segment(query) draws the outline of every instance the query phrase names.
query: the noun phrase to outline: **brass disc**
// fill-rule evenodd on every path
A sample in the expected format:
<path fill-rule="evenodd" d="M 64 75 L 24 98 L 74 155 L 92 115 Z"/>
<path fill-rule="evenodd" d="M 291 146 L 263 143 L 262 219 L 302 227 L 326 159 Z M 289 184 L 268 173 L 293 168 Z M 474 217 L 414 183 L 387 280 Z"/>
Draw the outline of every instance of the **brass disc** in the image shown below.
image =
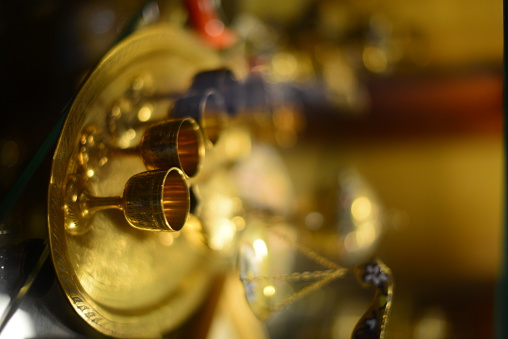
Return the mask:
<path fill-rule="evenodd" d="M 77 176 L 95 196 L 120 196 L 128 177 L 146 170 L 140 157 L 132 156 L 111 156 L 108 147 L 135 147 L 147 123 L 165 117 L 173 101 L 171 95 L 181 94 L 190 86 L 193 76 L 199 72 L 220 67 L 220 58 L 192 35 L 180 29 L 164 24 L 145 29 L 134 34 L 111 50 L 85 82 L 74 101 L 61 134 L 54 157 L 49 188 L 48 211 L 50 244 L 55 269 L 62 287 L 75 310 L 88 324 L 103 334 L 118 337 L 157 337 L 180 326 L 199 306 L 205 297 L 217 267 L 210 256 L 194 248 L 186 234 L 142 231 L 130 227 L 119 209 L 99 211 L 87 222 L 90 226 L 81 233 L 70 233 L 65 227 L 68 218 L 64 206 L 69 198 L 69 185 Z M 120 115 L 124 114 L 123 119 L 112 119 Z M 131 128 L 124 127 L 133 121 Z"/>

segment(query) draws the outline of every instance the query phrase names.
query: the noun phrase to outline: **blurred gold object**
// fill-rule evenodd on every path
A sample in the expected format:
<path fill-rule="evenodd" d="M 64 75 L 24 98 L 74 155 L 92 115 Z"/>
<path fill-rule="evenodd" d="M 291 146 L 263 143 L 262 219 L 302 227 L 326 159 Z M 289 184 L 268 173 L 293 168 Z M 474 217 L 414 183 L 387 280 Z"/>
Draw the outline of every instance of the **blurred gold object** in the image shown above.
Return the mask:
<path fill-rule="evenodd" d="M 258 319 L 265 321 L 278 318 L 273 316 L 278 313 L 280 319 L 284 313 L 287 315 L 297 310 L 288 311 L 288 306 L 301 302 L 311 306 L 309 299 L 327 285 L 338 279 L 345 278 L 348 273 L 354 272 L 359 284 L 365 288 L 374 287 L 376 292 L 370 305 L 357 322 L 352 334 L 351 338 L 384 338 L 385 330 L 393 294 L 393 280 L 390 269 L 378 259 L 370 259 L 356 265 L 352 269 L 339 265 L 335 260 L 327 258 L 319 246 L 308 247 L 300 242 L 297 229 L 279 218 L 259 213 L 256 217 L 251 216 L 247 222 L 247 226 L 240 239 L 239 258 L 240 279 L 244 287 L 246 298 L 249 306 Z M 328 302 L 321 301 L 323 308 L 337 300 L 332 297 Z"/>
<path fill-rule="evenodd" d="M 219 94 L 212 90 L 208 90 L 202 93 L 191 95 L 178 99 L 175 103 L 172 114 L 178 116 L 189 116 L 195 119 L 200 126 L 207 144 L 210 147 L 216 143 L 220 135 L 227 123 L 228 118 L 224 104 L 224 100 Z"/>
<path fill-rule="evenodd" d="M 202 304 L 215 278 L 221 271 L 224 263 L 216 259 L 212 252 L 196 248 L 191 232 L 200 232 L 192 228 L 184 232 L 147 232 L 130 226 L 147 227 L 149 209 L 153 208 L 162 220 L 155 222 L 156 228 L 180 229 L 186 217 L 189 206 L 187 187 L 178 169 L 150 173 L 152 183 L 132 186 L 132 182 L 149 182 L 137 175 L 147 169 L 139 156 L 116 156 L 111 148 L 134 148 L 139 145 L 148 125 L 164 119 L 175 98 L 168 96 L 152 101 L 140 91 L 147 82 L 135 79 L 149 79 L 149 95 L 181 94 L 188 89 L 195 74 L 207 70 L 222 67 L 220 58 L 192 35 L 170 25 L 160 24 L 138 31 L 111 50 L 87 79 L 74 101 L 65 124 L 54 156 L 48 196 L 49 237 L 55 270 L 61 285 L 75 311 L 93 328 L 105 335 L 117 337 L 159 337 L 181 326 Z M 69 199 L 78 199 L 70 194 L 68 184 L 77 177 L 83 182 L 89 195 L 90 212 L 115 205 L 118 209 L 120 203 L 119 198 L 99 200 L 90 197 L 117 197 L 123 195 L 123 206 L 125 216 L 117 209 L 105 209 L 92 215 L 88 232 L 75 236 L 66 230 L 65 206 Z M 193 151 L 203 152 L 195 136 L 195 125 L 185 119 L 180 141 L 191 141 Z M 172 193 L 177 192 L 175 207 L 166 208 L 158 199 L 166 193 L 161 189 L 163 181 Z M 98 146 L 95 153 L 81 153 L 90 142 Z M 122 108 L 119 112 L 118 103 L 135 103 L 135 109 Z M 198 160 L 194 154 L 190 163 L 194 166 Z M 93 134 L 98 131 L 110 132 Z"/>
<path fill-rule="evenodd" d="M 292 226 L 281 221 L 257 219 L 253 218 L 242 236 L 240 247 L 239 260 L 240 279 L 244 286 L 246 299 L 253 313 L 261 320 L 266 320 L 275 313 L 281 310 L 321 288 L 332 281 L 343 277 L 348 273 L 349 269 L 341 266 L 321 255 L 316 251 L 303 245 L 296 240 L 297 234 Z M 304 257 L 314 264 L 312 270 L 295 271 L 298 256 Z"/>

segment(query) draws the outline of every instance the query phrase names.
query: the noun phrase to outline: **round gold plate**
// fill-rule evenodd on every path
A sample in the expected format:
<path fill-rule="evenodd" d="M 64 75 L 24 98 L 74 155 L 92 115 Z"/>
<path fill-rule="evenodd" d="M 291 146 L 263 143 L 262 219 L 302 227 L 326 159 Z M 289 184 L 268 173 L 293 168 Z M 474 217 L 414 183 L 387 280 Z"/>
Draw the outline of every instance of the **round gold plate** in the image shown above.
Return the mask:
<path fill-rule="evenodd" d="M 64 205 L 68 195 L 67 189 L 70 178 L 83 177 L 90 192 L 97 196 L 120 196 L 129 177 L 146 170 L 140 157 L 107 157 L 95 167 L 83 169 L 83 136 L 87 137 L 91 127 L 106 141 L 105 145 L 119 143 L 107 132 L 110 128 L 107 117 L 113 108 L 139 77 L 149 84 L 151 94 L 182 93 L 186 91 L 196 73 L 220 67 L 220 58 L 189 33 L 168 25 L 157 25 L 134 34 L 111 50 L 85 82 L 71 107 L 54 156 L 49 189 L 49 231 L 52 256 L 58 279 L 74 309 L 88 324 L 103 334 L 118 337 L 158 337 L 178 327 L 199 307 L 206 295 L 217 268 L 212 257 L 195 248 L 185 233 L 147 232 L 130 227 L 119 210 L 98 211 L 93 217 L 90 229 L 83 233 L 72 234 L 66 230 Z M 165 117 L 174 99 L 168 98 L 150 101 L 151 114 L 149 119 L 154 121 Z M 143 130 L 143 126 L 129 129 L 130 141 L 121 147 L 135 146 Z"/>

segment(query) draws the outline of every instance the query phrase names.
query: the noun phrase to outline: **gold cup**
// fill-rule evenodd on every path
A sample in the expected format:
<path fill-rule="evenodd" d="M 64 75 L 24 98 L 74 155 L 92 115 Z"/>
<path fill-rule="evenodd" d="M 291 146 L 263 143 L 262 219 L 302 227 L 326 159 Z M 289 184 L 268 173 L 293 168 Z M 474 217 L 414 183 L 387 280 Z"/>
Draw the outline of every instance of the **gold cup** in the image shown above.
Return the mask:
<path fill-rule="evenodd" d="M 179 231 L 185 224 L 190 208 L 190 202 L 189 189 L 183 174 L 178 168 L 172 168 L 167 171 L 163 170 L 142 172 L 132 177 L 127 183 L 124 189 L 123 198 L 123 208 L 126 219 L 133 227 L 140 229 L 156 231 Z"/>
<path fill-rule="evenodd" d="M 228 123 L 228 116 L 223 98 L 220 94 L 215 91 L 210 89 L 199 93 L 179 98 L 175 103 L 171 113 L 170 114 L 175 117 L 190 117 L 196 120 L 202 130 L 205 141 L 208 147 L 213 146 L 217 141 L 222 131 Z"/>
<path fill-rule="evenodd" d="M 112 197 L 98 197 L 91 194 L 75 178 L 67 186 L 67 200 L 64 207 L 65 213 L 65 227 L 70 234 L 83 234 L 91 229 L 93 216 L 98 211 L 108 209 L 121 209 L 128 223 L 135 228 L 150 231 L 179 231 L 184 226 L 188 216 L 191 204 L 189 190 L 184 173 L 179 169 L 174 167 L 168 170 L 158 170 L 142 172 L 131 177 L 126 184 L 122 196 Z"/>
<path fill-rule="evenodd" d="M 205 150 L 202 132 L 200 127 L 193 118 L 186 118 L 166 120 L 151 125 L 144 133 L 138 146 L 127 148 L 121 148 L 108 144 L 102 131 L 95 126 L 91 125 L 84 129 L 80 139 L 78 160 L 84 171 L 94 173 L 109 162 L 110 158 L 117 156 L 140 156 L 148 170 L 165 169 L 176 167 L 180 169 L 189 177 L 195 176 L 201 168 Z"/>
<path fill-rule="evenodd" d="M 181 119 L 173 119 L 159 122 L 149 127 L 143 134 L 140 144 L 136 147 L 125 149 L 113 149 L 113 153 L 117 155 L 140 155 L 145 165 L 148 170 L 163 169 L 168 169 L 174 167 L 181 169 L 187 177 L 193 177 L 199 172 L 205 152 L 202 133 L 200 127 L 193 118 L 183 118 Z"/>

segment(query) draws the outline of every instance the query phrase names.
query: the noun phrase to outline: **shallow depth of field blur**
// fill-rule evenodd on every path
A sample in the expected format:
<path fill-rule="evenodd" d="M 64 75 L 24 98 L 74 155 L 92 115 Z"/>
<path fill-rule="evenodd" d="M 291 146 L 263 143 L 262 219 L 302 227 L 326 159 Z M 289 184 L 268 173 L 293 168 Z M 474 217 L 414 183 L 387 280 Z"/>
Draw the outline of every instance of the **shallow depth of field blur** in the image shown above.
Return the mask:
<path fill-rule="evenodd" d="M 395 281 L 395 291 L 386 338 L 490 338 L 494 336 L 496 285 L 502 260 L 504 180 L 502 114 L 502 3 L 498 1 L 447 0 L 407 1 L 300 0 L 296 1 L 242 0 L 223 0 L 221 13 L 231 28 L 249 40 L 249 50 L 263 62 L 270 81 L 294 84 L 306 96 L 300 103 L 300 115 L 286 114 L 282 111 L 274 116 L 274 134 L 270 139 L 287 169 L 287 177 L 293 186 L 299 235 L 309 235 L 302 242 L 318 250 L 322 244 L 311 242 L 326 230 L 328 196 L 333 195 L 338 175 L 345 170 L 367 183 L 383 210 L 382 229 L 351 240 L 345 249 L 355 248 L 376 238 L 375 254 L 391 268 Z M 60 109 L 73 90 L 62 85 L 71 78 L 78 79 L 112 41 L 123 19 L 136 6 L 115 0 L 86 1 L 43 1 L 24 9 L 13 4 L 11 9 L 19 23 L 4 18 L 11 67 L 5 70 L 8 79 L 14 79 L 6 93 L 6 111 L 16 111 L 0 128 L 0 190 L 4 195 L 57 119 Z M 354 290 L 355 280 L 333 283 L 307 296 L 294 309 L 267 321 L 267 333 L 274 338 L 348 338 L 355 322 L 371 298 L 369 291 Z M 233 326 L 228 316 L 228 302 L 220 304 L 209 334 L 209 338 L 255 338 L 259 324 L 246 316 L 243 329 Z M 43 218 L 46 182 L 39 193 L 41 203 L 30 220 L 35 224 Z M 29 29 L 30 21 L 48 30 Z M 38 105 L 47 110 L 39 113 Z M 323 90 L 314 96 L 316 88 Z"/>

